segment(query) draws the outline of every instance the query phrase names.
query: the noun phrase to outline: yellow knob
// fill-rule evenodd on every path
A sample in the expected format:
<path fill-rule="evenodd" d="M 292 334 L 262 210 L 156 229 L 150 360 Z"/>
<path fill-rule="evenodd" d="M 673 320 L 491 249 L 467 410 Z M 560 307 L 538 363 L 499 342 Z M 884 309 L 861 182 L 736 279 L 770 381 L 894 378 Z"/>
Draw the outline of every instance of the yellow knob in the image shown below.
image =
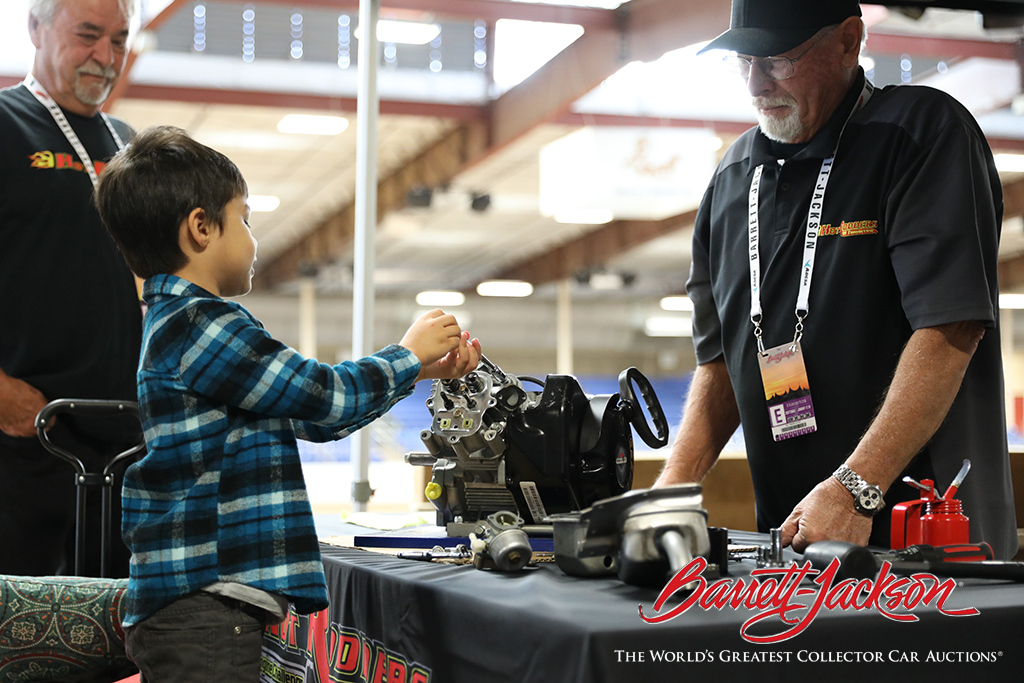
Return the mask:
<path fill-rule="evenodd" d="M 429 500 L 435 500 L 439 498 L 443 491 L 442 486 L 435 482 L 429 482 L 425 488 L 425 497 Z"/>

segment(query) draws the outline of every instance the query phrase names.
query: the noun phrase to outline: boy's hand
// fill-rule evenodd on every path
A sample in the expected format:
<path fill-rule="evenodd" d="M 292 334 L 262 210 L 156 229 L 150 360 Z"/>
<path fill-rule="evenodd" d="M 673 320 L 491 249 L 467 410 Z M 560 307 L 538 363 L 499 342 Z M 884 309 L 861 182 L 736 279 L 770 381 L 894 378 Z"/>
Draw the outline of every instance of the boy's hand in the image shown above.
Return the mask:
<path fill-rule="evenodd" d="M 412 324 L 399 344 L 414 353 L 423 367 L 429 366 L 460 346 L 461 330 L 454 315 L 446 314 L 441 309 L 435 309 L 427 313 Z"/>
<path fill-rule="evenodd" d="M 479 340 L 475 338 L 471 340 L 469 332 L 463 331 L 460 336 L 458 347 L 447 354 L 433 364 L 422 366 L 417 380 L 428 379 L 452 379 L 464 376 L 476 368 L 479 362 L 481 354 L 481 348 Z"/>

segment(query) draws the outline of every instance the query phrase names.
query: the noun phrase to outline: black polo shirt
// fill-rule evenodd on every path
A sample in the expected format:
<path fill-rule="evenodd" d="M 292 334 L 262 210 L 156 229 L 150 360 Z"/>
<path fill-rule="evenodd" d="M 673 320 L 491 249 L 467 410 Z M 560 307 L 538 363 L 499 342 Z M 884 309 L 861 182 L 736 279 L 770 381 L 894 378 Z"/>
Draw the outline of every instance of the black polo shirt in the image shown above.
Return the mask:
<path fill-rule="evenodd" d="M 988 327 L 945 423 L 905 472 L 912 477 L 935 479 L 940 488 L 947 487 L 967 457 L 973 466 L 959 493 L 971 522 L 972 540 L 987 540 L 1003 556 L 1012 555 L 1017 545 L 1006 436 L 998 315 L 997 256 L 1002 210 L 1001 187 L 985 137 L 970 113 L 948 95 L 928 87 L 892 86 L 876 91 L 868 104 L 846 121 L 864 85 L 863 71 L 832 118 L 810 142 L 780 164 L 776 147 L 756 128 L 745 133 L 726 154 L 708 188 L 697 216 L 688 291 L 694 302 L 694 341 L 699 364 L 724 356 L 736 394 L 756 496 L 759 528 L 778 527 L 802 498 L 849 456 L 884 398 L 903 347 L 915 329 L 959 321 L 981 320 Z M 840 141 L 826 193 L 802 344 L 817 422 L 816 433 L 776 442 L 772 438 L 750 315 L 748 255 L 748 194 L 755 167 L 763 165 L 759 202 L 762 320 L 766 348 L 793 340 L 797 294 L 810 198 L 823 161 Z M 888 544 L 891 505 L 917 496 L 917 491 L 897 480 L 886 495 L 887 510 L 876 519 L 871 542 Z"/>

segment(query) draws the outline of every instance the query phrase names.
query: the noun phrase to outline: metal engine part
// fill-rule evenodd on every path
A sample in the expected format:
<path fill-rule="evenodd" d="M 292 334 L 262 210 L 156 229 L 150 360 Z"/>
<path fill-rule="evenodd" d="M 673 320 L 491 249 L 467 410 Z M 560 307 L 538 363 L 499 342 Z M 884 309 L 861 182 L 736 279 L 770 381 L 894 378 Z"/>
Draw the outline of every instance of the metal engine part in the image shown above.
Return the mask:
<path fill-rule="evenodd" d="M 431 467 L 431 478 L 424 493 L 437 509 L 437 524 L 446 527 L 449 536 L 464 536 L 489 515 L 501 511 L 515 511 L 528 527 L 544 524 L 549 515 L 583 509 L 597 501 L 626 492 L 632 487 L 633 453 L 631 425 L 648 445 L 656 449 L 667 444 L 668 426 L 656 396 L 648 380 L 634 367 L 619 374 L 620 394 L 587 396 L 575 377 L 567 375 L 549 375 L 543 380 L 509 374 L 484 357 L 476 370 L 458 380 L 435 380 L 426 404 L 432 415 L 431 427 L 420 432 L 427 451 L 406 454 L 407 463 Z M 655 429 L 654 433 L 635 394 L 640 393 Z M 525 389 L 523 381 L 539 385 L 540 391 Z"/>
<path fill-rule="evenodd" d="M 597 502 L 592 507 L 582 511 L 553 517 L 555 561 L 565 573 L 577 576 L 603 576 L 617 574 L 621 580 L 632 585 L 663 587 L 667 579 L 697 556 L 709 556 L 711 552 L 706 511 L 702 506 L 702 490 L 699 484 L 685 484 L 655 489 L 633 491 L 617 497 Z"/>
<path fill-rule="evenodd" d="M 474 566 L 479 569 L 495 569 L 505 572 L 514 572 L 523 569 L 532 558 L 532 550 L 527 533 L 523 529 L 523 519 L 511 511 L 500 511 L 486 517 L 469 536 Z"/>

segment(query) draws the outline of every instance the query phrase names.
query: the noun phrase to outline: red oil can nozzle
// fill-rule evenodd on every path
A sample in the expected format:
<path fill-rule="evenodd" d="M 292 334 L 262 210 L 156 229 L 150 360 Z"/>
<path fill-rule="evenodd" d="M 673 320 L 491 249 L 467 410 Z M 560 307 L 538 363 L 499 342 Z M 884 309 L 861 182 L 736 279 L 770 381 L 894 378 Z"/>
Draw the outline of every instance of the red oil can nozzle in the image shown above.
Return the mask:
<path fill-rule="evenodd" d="M 948 489 L 946 491 L 942 498 L 946 500 L 949 500 L 953 498 L 961 485 L 970 469 L 971 465 L 969 459 L 964 459 L 962 467 Z"/>

